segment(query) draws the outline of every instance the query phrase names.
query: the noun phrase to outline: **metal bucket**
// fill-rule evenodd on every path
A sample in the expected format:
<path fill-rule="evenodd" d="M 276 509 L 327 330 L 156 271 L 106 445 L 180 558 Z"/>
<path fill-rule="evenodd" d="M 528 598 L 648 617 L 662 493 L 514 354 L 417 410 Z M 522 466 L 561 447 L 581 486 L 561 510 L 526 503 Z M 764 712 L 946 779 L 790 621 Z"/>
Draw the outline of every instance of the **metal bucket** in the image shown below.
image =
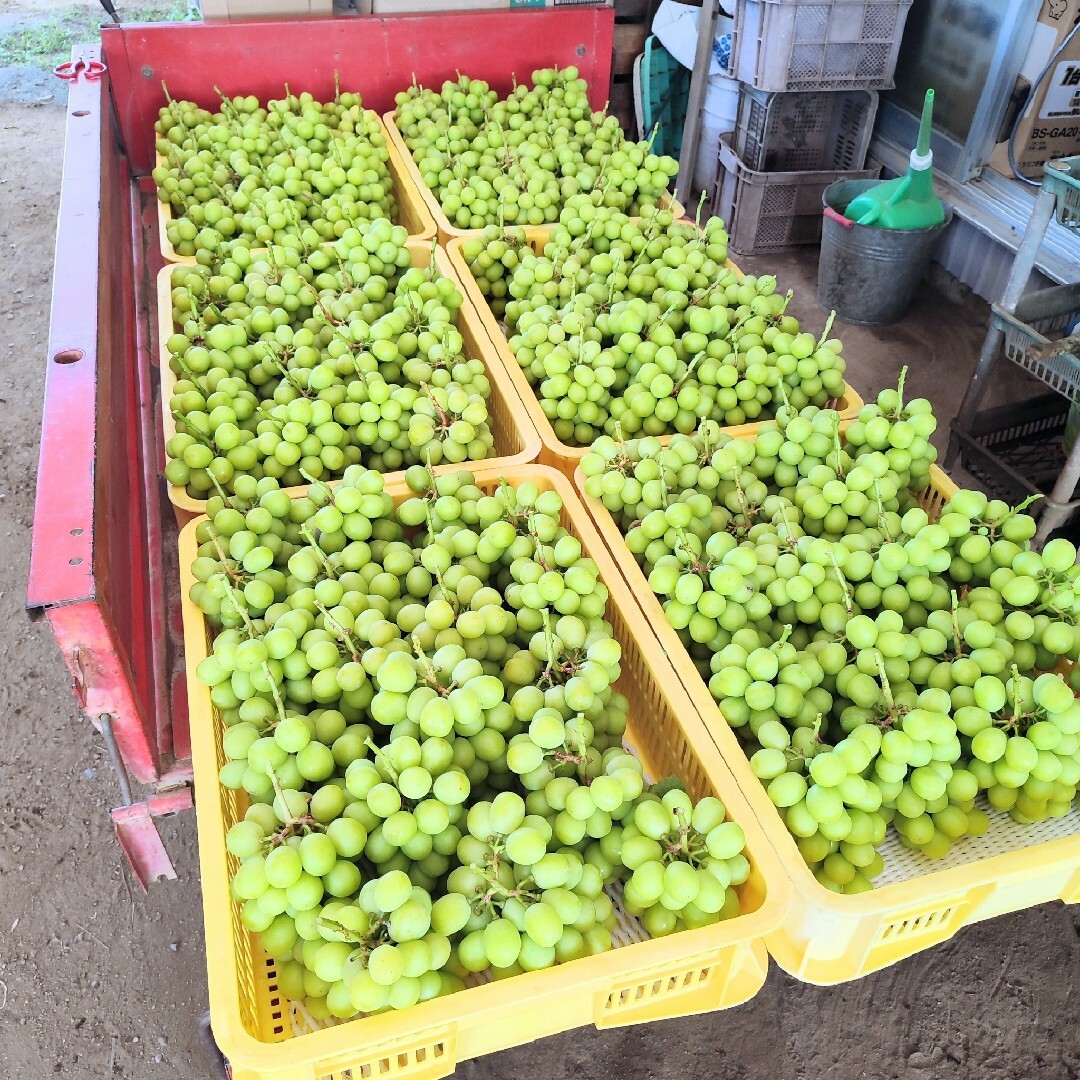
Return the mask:
<path fill-rule="evenodd" d="M 823 193 L 824 218 L 819 262 L 818 303 L 823 309 L 834 310 L 842 321 L 863 325 L 890 325 L 904 318 L 937 244 L 952 219 L 952 209 L 946 206 L 945 222 L 927 229 L 895 230 L 859 225 L 844 218 L 842 213 L 856 197 L 877 182 L 866 180 L 844 180 L 831 184 Z"/>

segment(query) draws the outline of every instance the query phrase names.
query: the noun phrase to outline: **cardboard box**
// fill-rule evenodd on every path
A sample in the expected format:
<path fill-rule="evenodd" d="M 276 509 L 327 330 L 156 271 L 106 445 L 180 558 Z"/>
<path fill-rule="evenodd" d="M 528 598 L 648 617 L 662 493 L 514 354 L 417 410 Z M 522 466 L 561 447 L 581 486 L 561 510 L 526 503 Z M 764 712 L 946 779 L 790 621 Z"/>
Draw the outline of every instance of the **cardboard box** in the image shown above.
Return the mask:
<path fill-rule="evenodd" d="M 608 7 L 612 6 L 612 0 L 372 0 L 371 10 L 373 14 L 388 14 L 448 11 L 485 10 L 536 8 L 557 8 L 589 6 L 599 3 Z"/>
<path fill-rule="evenodd" d="M 203 19 L 207 22 L 283 18 L 327 17 L 333 14 L 333 0 L 201 0 L 200 6 Z"/>
<path fill-rule="evenodd" d="M 1045 162 L 1055 158 L 1080 154 L 1080 32 L 1062 52 L 1026 106 L 1016 134 L 1014 155 L 1017 167 L 1023 176 L 1041 183 Z M 1080 0 L 1043 0 L 1039 18 L 1021 74 L 1030 81 L 1036 79 L 1054 52 L 1080 19 Z M 1008 155 L 1008 138 L 994 147 L 989 164 L 997 171 L 1009 177 L 1014 176 Z"/>
<path fill-rule="evenodd" d="M 590 6 L 598 3 L 608 7 L 612 7 L 612 0 L 372 0 L 371 10 L 373 14 L 389 14 L 446 11 L 540 8 L 560 8 Z"/>

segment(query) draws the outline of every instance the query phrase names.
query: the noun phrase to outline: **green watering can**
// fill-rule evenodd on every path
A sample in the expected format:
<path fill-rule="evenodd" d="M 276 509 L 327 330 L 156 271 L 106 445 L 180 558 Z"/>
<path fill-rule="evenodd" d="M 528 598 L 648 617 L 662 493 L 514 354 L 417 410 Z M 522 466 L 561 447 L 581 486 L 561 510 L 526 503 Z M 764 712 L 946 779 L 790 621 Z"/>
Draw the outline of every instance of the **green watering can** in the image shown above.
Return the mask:
<path fill-rule="evenodd" d="M 945 210 L 941 200 L 933 193 L 932 168 L 933 157 L 930 144 L 934 90 L 929 88 L 926 92 L 916 149 L 911 150 L 908 172 L 903 176 L 878 183 L 854 199 L 844 211 L 844 217 L 860 225 L 899 230 L 914 230 L 931 228 L 940 225 L 945 219 Z"/>

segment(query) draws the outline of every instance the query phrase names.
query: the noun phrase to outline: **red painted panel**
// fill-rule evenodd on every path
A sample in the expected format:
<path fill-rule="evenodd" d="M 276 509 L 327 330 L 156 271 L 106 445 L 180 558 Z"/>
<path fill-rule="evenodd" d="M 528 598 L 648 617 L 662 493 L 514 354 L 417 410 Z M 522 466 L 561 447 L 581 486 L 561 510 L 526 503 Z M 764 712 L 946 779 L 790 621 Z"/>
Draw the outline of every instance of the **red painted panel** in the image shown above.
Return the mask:
<path fill-rule="evenodd" d="M 499 90 L 509 90 L 514 75 L 523 80 L 537 67 L 577 65 L 590 85 L 594 108 L 601 108 L 609 95 L 614 10 L 600 5 L 572 8 L 442 13 L 393 16 L 355 16 L 336 19 L 208 24 L 186 23 L 105 27 L 101 35 L 122 132 L 133 170 L 142 175 L 152 168 L 152 125 L 164 100 L 163 80 L 173 97 L 194 100 L 208 107 L 216 101 L 215 85 L 228 95 L 253 93 L 263 98 L 280 94 L 286 81 L 294 92 L 306 90 L 318 97 L 333 96 L 335 72 L 339 72 L 343 88 L 361 91 L 366 105 L 381 113 L 393 107 L 395 93 L 405 88 L 414 76 L 423 83 L 436 85 L 460 72 L 487 80 Z"/>
<path fill-rule="evenodd" d="M 117 647 L 117 641 L 96 603 L 63 605 L 48 609 L 47 616 L 75 685 L 77 696 L 84 699 L 84 708 L 91 719 L 108 712 L 113 718 L 116 740 L 125 764 L 135 780 L 141 783 L 154 783 L 158 774 L 152 721 L 137 708 L 130 674 Z"/>
<path fill-rule="evenodd" d="M 77 685 L 80 703 L 92 718 L 110 712 L 124 761 L 139 782 L 154 782 L 171 747 L 163 649 L 153 647 L 164 631 L 153 622 L 164 603 L 159 509 L 146 494 L 144 464 L 156 482 L 157 460 L 146 463 L 145 442 L 152 401 L 147 385 L 149 358 L 143 354 L 144 379 L 136 355 L 131 182 L 117 127 L 108 107 L 107 79 L 88 80 L 83 73 L 70 83 L 68 132 L 57 237 L 51 329 L 28 598 L 30 607 L 44 608 Z"/>
<path fill-rule="evenodd" d="M 94 566 L 97 600 L 131 684 L 135 707 L 145 726 L 157 761 L 169 748 L 169 741 L 161 742 L 156 686 L 164 671 L 164 662 L 155 663 L 152 587 L 161 588 L 155 568 L 160 568 L 162 556 L 159 533 L 160 510 L 149 505 L 143 489 L 143 466 L 156 471 L 156 461 L 144 461 L 144 419 L 152 404 L 139 382 L 140 357 L 136 354 L 136 322 L 149 317 L 149 311 L 136 312 L 136 277 L 133 263 L 131 178 L 110 111 L 104 119 L 101 161 L 101 225 L 99 234 L 98 325 L 99 366 L 98 370 L 94 529 L 95 533 Z M 128 720 L 118 715 L 114 720 L 118 728 Z"/>
<path fill-rule="evenodd" d="M 95 414 L 98 354 L 98 277 L 101 157 L 101 122 L 105 80 L 89 81 L 81 77 L 70 84 L 62 195 L 55 255 L 52 308 L 45 394 L 27 605 L 34 607 L 93 597 L 93 511 L 96 421 Z"/>
<path fill-rule="evenodd" d="M 177 874 L 153 821 L 157 817 L 167 816 L 193 808 L 192 790 L 186 787 L 179 791 L 152 797 L 149 800 L 113 809 L 111 814 L 118 839 L 127 857 L 139 884 L 145 893 L 149 884 L 163 878 L 175 880 Z"/>

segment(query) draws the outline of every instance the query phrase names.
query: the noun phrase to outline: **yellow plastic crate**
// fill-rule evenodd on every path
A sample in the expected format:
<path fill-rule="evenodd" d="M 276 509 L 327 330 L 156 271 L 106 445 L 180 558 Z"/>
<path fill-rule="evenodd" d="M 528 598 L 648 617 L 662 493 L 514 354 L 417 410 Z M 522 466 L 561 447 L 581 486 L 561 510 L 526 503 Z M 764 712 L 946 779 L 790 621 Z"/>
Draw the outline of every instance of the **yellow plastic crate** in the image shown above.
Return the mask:
<path fill-rule="evenodd" d="M 194 670 L 208 652 L 209 632 L 202 614 L 188 598 L 197 522 L 190 523 L 179 536 L 179 556 L 212 1026 L 218 1044 L 231 1063 L 233 1080 L 343 1080 L 387 1076 L 411 1080 L 431 1080 L 451 1074 L 459 1062 L 591 1023 L 606 1028 L 721 1009 L 748 1001 L 762 987 L 768 966 L 763 937 L 778 927 L 790 903 L 790 889 L 780 864 L 653 635 L 643 626 L 633 598 L 569 482 L 555 471 L 539 466 L 475 470 L 478 486 L 492 493 L 503 479 L 512 484 L 531 480 L 543 490 L 557 490 L 564 502 L 562 524 L 581 541 L 585 554 L 595 559 L 610 596 L 606 615 L 623 650 L 622 675 L 617 687 L 631 702 L 626 740 L 653 779 L 677 773 L 693 796 L 717 795 L 745 832 L 751 874 L 738 892 L 746 913 L 725 922 L 653 940 L 620 908 L 615 950 L 503 981 L 487 983 L 403 1010 L 295 1035 L 288 1002 L 279 994 L 274 966 L 253 935 L 243 928 L 228 884 L 237 861 L 225 848 L 225 831 L 243 815 L 246 796 L 220 787 L 221 725 Z M 412 493 L 400 482 L 387 489 L 398 505 Z"/>
<path fill-rule="evenodd" d="M 481 359 L 486 367 L 491 389 L 488 406 L 496 456 L 474 464 L 503 468 L 511 468 L 536 461 L 541 453 L 540 437 L 527 413 L 523 410 L 514 384 L 495 357 L 487 335 L 481 329 L 472 307 L 466 301 L 459 310 L 457 327 L 464 340 L 464 352 L 468 357 Z M 163 438 L 166 443 L 176 432 L 176 421 L 168 407 L 178 376 L 172 371 L 165 343 L 173 332 L 171 290 L 172 274 L 176 264 L 166 264 L 158 274 L 157 285 L 159 360 Z M 183 487 L 167 485 L 178 523 L 181 527 L 194 516 L 205 513 L 206 501 L 193 498 Z M 410 239 L 406 245 L 411 254 L 413 267 L 425 267 L 433 257 L 433 240 Z M 462 283 L 443 249 L 435 247 L 434 252 L 435 265 L 440 274 L 454 281 L 463 293 Z M 435 472 L 452 471 L 467 467 L 469 463 L 436 466 Z M 403 477 L 403 472 L 387 475 L 388 484 Z M 294 497 L 306 491 L 306 486 L 292 489 Z"/>
<path fill-rule="evenodd" d="M 393 189 L 398 207 L 396 223 L 403 225 L 408 231 L 410 239 L 433 239 L 436 235 L 436 224 L 428 209 L 425 201 L 411 179 L 407 166 L 412 164 L 411 159 L 407 154 L 402 158 L 399 148 L 401 144 L 393 139 L 381 117 L 379 121 L 388 151 L 387 168 L 393 182 Z M 192 264 L 197 260 L 192 256 L 179 255 L 167 237 L 167 227 L 173 218 L 172 204 L 161 202 L 159 198 L 156 203 L 157 209 L 160 251 L 166 263 Z M 161 155 L 156 154 L 156 164 L 161 165 L 166 161 Z"/>
<path fill-rule="evenodd" d="M 1080 808 L 1064 818 L 1022 828 L 1006 815 L 987 808 L 992 821 L 986 836 L 959 841 L 945 858 L 936 860 L 902 846 L 892 829 L 880 850 L 886 866 L 871 892 L 841 896 L 822 887 L 813 876 L 701 676 L 628 548 L 613 518 L 601 502 L 586 495 L 580 470 L 574 480 L 585 504 L 643 612 L 644 621 L 656 631 L 663 648 L 783 864 L 796 896 L 781 926 L 766 936 L 767 949 L 782 969 L 806 982 L 824 985 L 854 980 L 942 942 L 969 924 L 1052 900 L 1080 903 Z M 958 488 L 938 467 L 932 466 L 930 486 L 919 499 L 933 518 Z"/>
<path fill-rule="evenodd" d="M 425 182 L 403 137 L 397 126 L 392 111 L 384 114 L 382 120 L 388 143 L 393 146 L 397 158 L 403 165 L 407 180 L 423 202 L 437 229 L 440 242 L 445 246 L 454 240 L 480 235 L 482 230 L 457 228 L 450 223 L 437 196 Z M 667 192 L 660 198 L 660 205 L 673 211 L 677 218 L 685 217 L 685 207 Z"/>
<path fill-rule="evenodd" d="M 558 469 L 571 479 L 589 448 L 572 446 L 559 439 L 524 371 L 511 351 L 506 334 L 476 283 L 462 250 L 463 241 L 455 238 L 447 246 L 447 252 L 456 277 L 462 284 L 463 293 L 491 342 L 493 351 L 510 377 L 521 400 L 540 436 L 542 444 L 540 462 Z M 847 383 L 841 396 L 833 405 L 840 413 L 842 432 L 855 418 L 865 402 Z M 541 254 L 550 234 L 550 228 L 539 227 L 525 229 L 526 241 L 535 253 Z M 737 438 L 753 438 L 765 420 L 723 428 L 727 434 Z M 666 446 L 672 436 L 661 436 L 660 442 Z M 741 275 L 741 271 L 729 260 L 727 265 Z"/>

